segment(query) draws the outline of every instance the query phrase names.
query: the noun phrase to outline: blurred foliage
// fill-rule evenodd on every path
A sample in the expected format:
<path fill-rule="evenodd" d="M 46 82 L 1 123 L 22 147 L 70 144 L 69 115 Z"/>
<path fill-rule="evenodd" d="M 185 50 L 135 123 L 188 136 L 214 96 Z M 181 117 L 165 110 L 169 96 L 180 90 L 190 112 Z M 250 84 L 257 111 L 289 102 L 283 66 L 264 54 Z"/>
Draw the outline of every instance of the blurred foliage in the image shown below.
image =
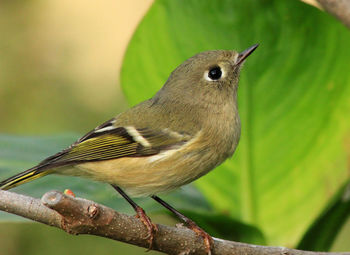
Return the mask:
<path fill-rule="evenodd" d="M 334 241 L 349 217 L 350 215 L 350 181 L 347 181 L 343 188 L 342 187 L 332 200 L 327 206 L 327 207 L 315 221 L 304 235 L 297 247 L 297 249 L 319 251 L 329 251 L 331 248 Z"/>
<path fill-rule="evenodd" d="M 223 239 L 228 240 L 233 240 L 241 242 L 253 244 L 266 245 L 266 241 L 264 236 L 262 232 L 257 228 L 253 226 L 237 221 L 233 219 L 229 216 L 221 214 L 209 213 L 199 213 L 193 210 L 182 210 L 181 212 L 192 220 L 203 229 L 212 236 Z"/>
<path fill-rule="evenodd" d="M 152 96 L 162 86 L 171 71 L 184 60 L 201 51 L 213 49 L 232 49 L 243 50 L 255 43 L 260 43 L 260 47 L 249 58 L 242 71 L 239 93 L 239 105 L 242 124 L 242 136 L 238 150 L 233 158 L 195 183 L 218 213 L 227 213 L 237 220 L 260 228 L 266 237 L 268 244 L 292 246 L 297 242 L 349 174 L 348 169 L 350 126 L 349 116 L 350 108 L 350 75 L 348 69 L 348 61 L 350 57 L 350 34 L 343 26 L 327 14 L 298 1 L 264 1 L 258 0 L 236 1 L 159 0 L 155 2 L 137 29 L 128 47 L 121 73 L 122 86 L 129 101 L 134 104 Z"/>
<path fill-rule="evenodd" d="M 76 25 L 78 18 L 91 9 L 95 12 L 100 9 L 101 2 L 88 5 L 83 1 L 84 9 L 78 8 L 79 1 L 69 2 L 61 4 L 57 1 L 0 1 L 0 115 L 1 119 L 0 132 L 30 134 L 50 134 L 69 130 L 77 132 L 85 132 L 92 128 L 98 123 L 106 120 L 126 108 L 126 103 L 118 85 L 118 63 L 120 59 L 115 59 L 117 54 L 111 55 L 111 51 L 116 52 L 115 48 L 119 48 L 122 53 L 127 40 L 121 45 L 117 44 L 113 47 L 105 47 L 106 43 L 96 43 L 98 36 L 97 31 L 101 31 L 102 40 L 113 42 L 113 38 L 108 37 L 111 33 L 105 31 L 119 21 L 108 20 L 111 25 L 105 24 L 102 29 L 96 27 L 95 19 L 104 20 L 96 13 L 90 16 L 87 22 L 80 25 Z M 120 31 L 123 35 L 115 35 L 123 38 L 131 32 Z M 70 14 L 75 10 L 81 14 L 75 17 Z M 107 18 L 109 13 L 104 13 Z"/>

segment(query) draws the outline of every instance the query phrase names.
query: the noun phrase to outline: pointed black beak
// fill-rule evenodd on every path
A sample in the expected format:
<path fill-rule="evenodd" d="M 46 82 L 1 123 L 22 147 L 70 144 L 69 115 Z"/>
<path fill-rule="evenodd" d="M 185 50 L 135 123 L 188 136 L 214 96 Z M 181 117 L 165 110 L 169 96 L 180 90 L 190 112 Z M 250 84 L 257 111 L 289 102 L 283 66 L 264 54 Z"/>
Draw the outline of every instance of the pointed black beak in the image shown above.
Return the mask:
<path fill-rule="evenodd" d="M 258 44 L 256 44 L 254 45 L 240 53 L 239 53 L 238 57 L 236 61 L 236 65 L 241 65 L 248 56 L 260 45 Z"/>

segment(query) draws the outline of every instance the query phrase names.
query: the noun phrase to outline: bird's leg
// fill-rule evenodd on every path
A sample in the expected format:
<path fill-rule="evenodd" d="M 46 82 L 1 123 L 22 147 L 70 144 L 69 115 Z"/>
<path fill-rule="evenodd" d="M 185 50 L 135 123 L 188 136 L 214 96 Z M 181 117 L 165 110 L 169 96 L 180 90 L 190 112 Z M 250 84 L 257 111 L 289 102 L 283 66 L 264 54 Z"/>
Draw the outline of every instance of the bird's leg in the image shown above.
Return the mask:
<path fill-rule="evenodd" d="M 133 201 L 121 188 L 115 185 L 111 186 L 122 196 L 126 199 L 128 203 L 132 206 L 136 213 L 136 217 L 140 219 L 142 223 L 146 226 L 148 233 L 148 235 L 144 238 L 148 239 L 149 245 L 149 251 L 152 247 L 153 243 L 154 235 L 158 230 L 157 225 L 153 224 L 151 220 L 147 215 L 144 210 Z"/>
<path fill-rule="evenodd" d="M 206 249 L 207 254 L 211 254 L 211 247 L 213 243 L 213 240 L 211 236 L 202 229 L 193 221 L 178 211 L 163 200 L 157 196 L 153 195 L 154 196 L 150 196 L 155 200 L 174 214 L 186 224 L 188 228 L 189 228 L 195 232 L 195 233 L 203 238 Z"/>

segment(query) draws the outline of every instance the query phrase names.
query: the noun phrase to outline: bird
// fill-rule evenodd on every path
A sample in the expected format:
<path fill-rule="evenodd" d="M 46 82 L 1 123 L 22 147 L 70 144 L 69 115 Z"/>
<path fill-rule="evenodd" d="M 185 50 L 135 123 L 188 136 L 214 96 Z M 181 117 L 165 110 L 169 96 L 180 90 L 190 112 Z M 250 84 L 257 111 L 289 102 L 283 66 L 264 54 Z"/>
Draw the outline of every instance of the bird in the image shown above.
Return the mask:
<path fill-rule="evenodd" d="M 133 201 L 131 197 L 150 197 L 172 212 L 197 234 L 203 238 L 208 254 L 210 254 L 213 239 L 193 221 L 162 200 L 158 195 L 173 190 L 191 182 L 206 174 L 234 154 L 240 138 L 241 126 L 237 103 L 237 92 L 241 67 L 245 60 L 259 45 L 255 44 L 240 53 L 234 50 L 214 50 L 201 52 L 186 60 L 173 71 L 161 89 L 151 98 L 136 105 L 121 113 L 92 130 L 65 149 L 45 159 L 35 166 L 27 170 L 0 182 L 0 189 L 7 190 L 22 184 L 50 174 L 57 174 L 84 177 L 109 184 L 133 207 L 137 216 L 147 228 L 147 238 L 151 247 L 157 228 L 142 208 Z"/>

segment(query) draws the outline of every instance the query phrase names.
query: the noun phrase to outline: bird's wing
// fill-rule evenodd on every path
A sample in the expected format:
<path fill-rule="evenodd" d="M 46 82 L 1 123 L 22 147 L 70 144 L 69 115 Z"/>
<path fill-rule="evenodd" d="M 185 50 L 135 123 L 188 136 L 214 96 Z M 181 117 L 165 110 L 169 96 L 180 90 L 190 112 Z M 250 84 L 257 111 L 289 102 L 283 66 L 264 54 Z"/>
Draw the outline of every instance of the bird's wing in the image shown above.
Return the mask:
<path fill-rule="evenodd" d="M 110 120 L 88 133 L 68 148 L 42 161 L 39 165 L 45 168 L 95 161 L 114 159 L 124 157 L 143 157 L 157 154 L 161 151 L 178 147 L 186 143 L 191 137 L 186 134 L 182 134 L 166 129 L 160 130 L 156 130 L 145 127 L 143 128 L 137 128 L 130 126 L 120 127 L 114 126 L 114 121 Z"/>

